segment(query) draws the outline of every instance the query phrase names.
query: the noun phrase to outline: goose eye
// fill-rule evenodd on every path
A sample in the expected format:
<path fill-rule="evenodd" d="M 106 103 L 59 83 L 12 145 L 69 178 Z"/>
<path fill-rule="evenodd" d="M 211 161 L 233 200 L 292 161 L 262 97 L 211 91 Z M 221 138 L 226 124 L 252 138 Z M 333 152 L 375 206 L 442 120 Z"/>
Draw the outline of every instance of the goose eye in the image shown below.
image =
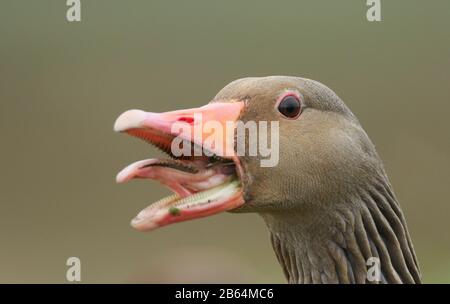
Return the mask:
<path fill-rule="evenodd" d="M 289 95 L 289 96 L 284 97 L 279 104 L 278 107 L 279 112 L 288 118 L 296 118 L 300 113 L 301 108 L 300 101 L 297 97 L 293 95 Z"/>

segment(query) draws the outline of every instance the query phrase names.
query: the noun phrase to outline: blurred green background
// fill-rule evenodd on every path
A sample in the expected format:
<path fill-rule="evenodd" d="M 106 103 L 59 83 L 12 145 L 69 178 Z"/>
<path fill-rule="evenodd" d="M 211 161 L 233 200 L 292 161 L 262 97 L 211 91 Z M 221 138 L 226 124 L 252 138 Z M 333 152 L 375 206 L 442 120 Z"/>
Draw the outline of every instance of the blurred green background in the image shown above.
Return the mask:
<path fill-rule="evenodd" d="M 66 258 L 77 255 L 82 261 L 82 282 L 285 282 L 272 250 L 263 221 L 256 214 L 225 214 L 170 226 L 151 233 L 139 233 L 129 227 L 129 220 L 146 205 L 168 193 L 155 182 L 137 181 L 124 185 L 116 185 L 114 179 L 117 172 L 131 162 L 160 154 L 152 147 L 123 135 L 115 134 L 112 129 L 115 118 L 126 109 L 135 108 L 158 112 L 203 105 L 231 80 L 247 76 L 292 75 L 315 79 L 334 89 L 356 114 L 376 145 L 407 218 L 425 282 L 450 282 L 450 122 L 450 1 L 382 1 L 382 23 L 367 22 L 365 1 L 142 1 L 81 0 L 81 22 L 66 22 L 66 1 L 34 1 L 2 0 L 0 6 L 0 128 L 1 135 L 0 216 L 0 282 L 65 282 Z"/>

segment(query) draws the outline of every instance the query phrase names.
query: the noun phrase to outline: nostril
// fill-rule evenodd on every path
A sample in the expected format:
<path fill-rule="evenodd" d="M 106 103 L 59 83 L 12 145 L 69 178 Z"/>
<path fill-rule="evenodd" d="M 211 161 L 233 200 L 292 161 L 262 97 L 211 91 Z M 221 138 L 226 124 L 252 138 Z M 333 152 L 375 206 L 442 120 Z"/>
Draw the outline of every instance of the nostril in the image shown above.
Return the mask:
<path fill-rule="evenodd" d="M 190 117 L 181 117 L 177 119 L 179 120 L 177 121 L 187 122 L 185 123 L 192 124 L 194 122 L 194 118 Z"/>

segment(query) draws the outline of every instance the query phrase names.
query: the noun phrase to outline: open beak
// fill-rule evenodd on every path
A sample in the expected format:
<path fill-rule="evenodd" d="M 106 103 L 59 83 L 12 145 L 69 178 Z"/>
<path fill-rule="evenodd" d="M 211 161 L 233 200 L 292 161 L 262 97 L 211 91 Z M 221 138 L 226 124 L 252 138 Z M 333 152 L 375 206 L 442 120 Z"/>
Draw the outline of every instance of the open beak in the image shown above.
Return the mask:
<path fill-rule="evenodd" d="M 123 169 L 117 176 L 116 181 L 121 184 L 134 178 L 147 178 L 157 180 L 172 190 L 175 194 L 153 203 L 142 211 L 132 220 L 131 225 L 138 230 L 147 231 L 169 224 L 212 215 L 220 212 L 234 209 L 244 204 L 243 193 L 241 184 L 242 168 L 234 149 L 234 128 L 244 105 L 241 101 L 211 103 L 202 107 L 161 113 L 146 112 L 139 110 L 129 110 L 120 115 L 116 121 L 114 127 L 115 132 L 123 132 L 151 143 L 169 155 L 171 159 L 149 159 L 136 162 Z"/>

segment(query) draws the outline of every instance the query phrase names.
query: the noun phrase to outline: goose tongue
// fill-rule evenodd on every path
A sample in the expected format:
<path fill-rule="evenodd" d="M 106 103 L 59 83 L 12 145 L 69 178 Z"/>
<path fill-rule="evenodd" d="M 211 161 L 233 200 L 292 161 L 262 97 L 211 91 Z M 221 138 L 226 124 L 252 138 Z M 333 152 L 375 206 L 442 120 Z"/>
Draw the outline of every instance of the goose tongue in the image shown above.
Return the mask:
<path fill-rule="evenodd" d="M 144 178 L 157 180 L 171 189 L 181 197 L 185 197 L 194 193 L 212 188 L 232 178 L 231 175 L 235 172 L 228 169 L 229 164 L 212 166 L 207 168 L 201 163 L 196 166 L 192 165 L 187 162 L 183 162 L 174 160 L 147 159 L 135 162 L 125 168 L 116 176 L 116 183 L 123 183 L 135 178 Z"/>

